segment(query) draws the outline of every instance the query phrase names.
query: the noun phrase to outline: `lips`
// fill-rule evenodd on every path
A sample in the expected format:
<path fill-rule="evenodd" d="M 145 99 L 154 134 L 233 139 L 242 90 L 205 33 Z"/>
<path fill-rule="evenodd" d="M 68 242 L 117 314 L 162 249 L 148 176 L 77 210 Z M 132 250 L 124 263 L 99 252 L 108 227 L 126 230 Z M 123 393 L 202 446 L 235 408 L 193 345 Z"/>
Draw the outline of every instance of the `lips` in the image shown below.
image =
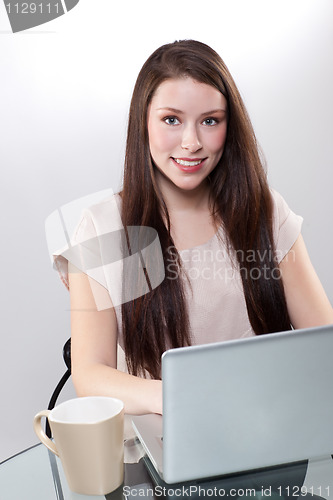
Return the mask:
<path fill-rule="evenodd" d="M 207 158 L 175 158 L 171 157 L 175 165 L 183 171 L 188 172 L 195 172 L 199 170 L 203 165 L 206 159 Z"/>

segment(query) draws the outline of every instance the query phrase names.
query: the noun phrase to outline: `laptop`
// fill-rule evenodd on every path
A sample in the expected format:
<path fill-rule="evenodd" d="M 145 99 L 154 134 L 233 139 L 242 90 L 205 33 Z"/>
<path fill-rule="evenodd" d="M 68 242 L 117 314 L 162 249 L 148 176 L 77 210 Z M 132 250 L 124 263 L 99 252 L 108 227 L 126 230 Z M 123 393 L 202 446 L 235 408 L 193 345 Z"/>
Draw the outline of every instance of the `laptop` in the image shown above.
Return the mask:
<path fill-rule="evenodd" d="M 163 416 L 153 414 L 132 417 L 132 422 L 134 429 L 158 475 L 167 483 L 178 483 L 239 473 L 331 455 L 333 451 L 333 325 L 289 331 L 218 343 L 167 350 L 162 356 Z"/>

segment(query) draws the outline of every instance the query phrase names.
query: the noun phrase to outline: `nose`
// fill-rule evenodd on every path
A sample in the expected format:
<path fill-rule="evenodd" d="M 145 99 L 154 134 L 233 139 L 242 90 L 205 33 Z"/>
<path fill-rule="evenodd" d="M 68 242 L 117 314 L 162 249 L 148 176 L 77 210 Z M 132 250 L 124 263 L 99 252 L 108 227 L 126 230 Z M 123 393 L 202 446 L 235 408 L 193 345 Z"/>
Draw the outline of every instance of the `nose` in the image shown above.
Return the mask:
<path fill-rule="evenodd" d="M 190 126 L 185 128 L 182 138 L 182 142 L 181 145 L 182 149 L 187 150 L 192 153 L 196 152 L 202 148 L 202 144 L 201 143 L 195 126 Z"/>

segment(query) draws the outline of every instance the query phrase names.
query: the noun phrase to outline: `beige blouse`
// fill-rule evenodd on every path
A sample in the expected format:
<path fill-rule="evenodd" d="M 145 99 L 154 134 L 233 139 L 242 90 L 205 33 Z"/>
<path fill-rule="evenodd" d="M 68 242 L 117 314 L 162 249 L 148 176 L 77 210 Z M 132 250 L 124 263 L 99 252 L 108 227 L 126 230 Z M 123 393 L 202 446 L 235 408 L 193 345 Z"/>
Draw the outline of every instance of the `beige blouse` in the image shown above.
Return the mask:
<path fill-rule="evenodd" d="M 184 277 L 190 323 L 192 343 L 199 344 L 215 342 L 253 336 L 253 331 L 249 321 L 239 270 L 239 264 L 236 264 L 235 252 L 228 253 L 222 228 L 210 240 L 203 244 L 180 252 L 184 271 L 188 277 Z M 67 266 L 69 260 L 103 286 L 108 292 L 115 307 L 118 327 L 118 346 L 123 347 L 121 312 L 121 303 L 125 299 L 121 284 L 122 280 L 123 260 L 118 252 L 122 227 L 120 212 L 121 201 L 119 195 L 113 196 L 85 210 L 68 247 L 54 254 L 55 264 L 64 283 L 68 286 Z M 276 247 L 276 258 L 279 263 L 290 250 L 300 233 L 303 219 L 292 212 L 280 194 L 271 189 L 274 206 L 274 236 Z M 250 251 L 245 255 L 240 256 L 243 263 L 247 259 L 256 259 L 257 264 L 252 271 L 251 279 L 258 279 L 259 273 L 266 272 L 260 265 L 263 256 L 254 254 Z M 154 276 L 150 275 L 153 287 L 158 285 L 164 278 L 164 269 L 158 257 L 154 262 L 155 269 Z M 146 241 L 155 256 L 159 251 L 158 235 L 150 234 Z M 171 277 L 176 270 L 171 251 L 169 261 L 165 264 L 170 267 Z M 135 294 L 139 295 L 149 290 L 143 288 L 141 292 L 127 291 L 126 300 L 132 299 Z M 144 249 L 140 256 L 145 258 Z"/>

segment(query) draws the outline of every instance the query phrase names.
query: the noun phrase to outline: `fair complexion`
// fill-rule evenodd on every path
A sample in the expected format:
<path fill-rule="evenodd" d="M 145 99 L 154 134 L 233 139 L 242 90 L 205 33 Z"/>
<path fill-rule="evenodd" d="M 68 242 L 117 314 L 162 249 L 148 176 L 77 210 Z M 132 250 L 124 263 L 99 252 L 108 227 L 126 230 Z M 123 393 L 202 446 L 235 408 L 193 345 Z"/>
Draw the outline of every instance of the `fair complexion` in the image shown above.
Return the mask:
<path fill-rule="evenodd" d="M 193 195 L 208 190 L 206 179 L 216 166 L 222 155 L 227 132 L 227 105 L 226 100 L 220 92 L 212 86 L 198 82 L 190 78 L 165 80 L 157 89 L 150 104 L 148 112 L 148 128 L 150 151 L 157 170 L 158 181 L 161 189 L 167 193 L 172 189 L 175 197 L 178 192 L 179 201 L 184 203 L 183 196 L 189 193 Z"/>
<path fill-rule="evenodd" d="M 190 78 L 167 79 L 158 88 L 153 97 L 148 110 L 148 129 L 150 150 L 156 170 L 156 178 L 168 208 L 171 221 L 171 233 L 178 249 L 188 248 L 206 242 L 217 230 L 211 215 L 208 201 L 209 189 L 207 177 L 214 169 L 222 156 L 227 133 L 227 102 L 223 95 L 212 86 L 198 82 Z"/>

